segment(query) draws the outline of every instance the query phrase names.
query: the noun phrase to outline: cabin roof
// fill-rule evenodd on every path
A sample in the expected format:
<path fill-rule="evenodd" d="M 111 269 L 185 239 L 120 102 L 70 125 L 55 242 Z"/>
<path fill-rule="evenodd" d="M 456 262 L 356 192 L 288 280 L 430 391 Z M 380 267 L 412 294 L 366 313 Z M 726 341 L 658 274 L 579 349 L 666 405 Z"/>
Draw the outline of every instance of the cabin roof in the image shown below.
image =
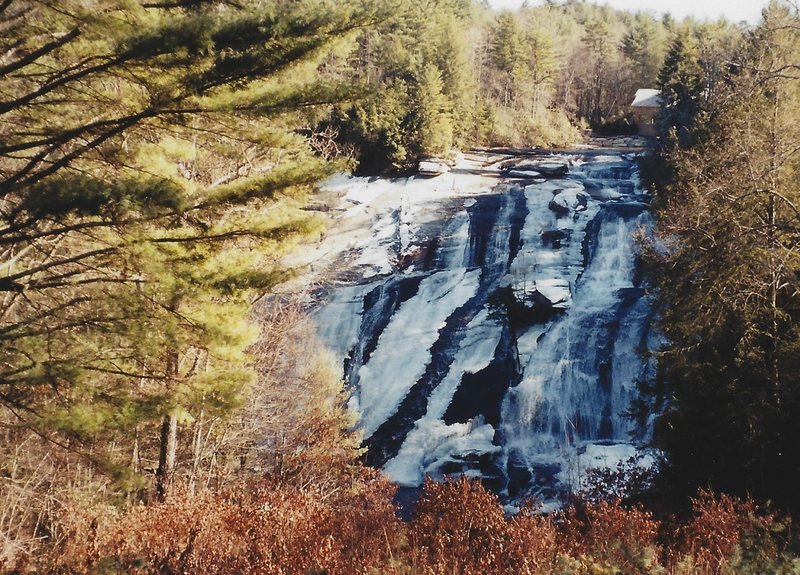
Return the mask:
<path fill-rule="evenodd" d="M 661 103 L 660 95 L 660 91 L 656 89 L 637 89 L 633 102 L 631 103 L 631 107 L 644 108 L 659 108 Z"/>

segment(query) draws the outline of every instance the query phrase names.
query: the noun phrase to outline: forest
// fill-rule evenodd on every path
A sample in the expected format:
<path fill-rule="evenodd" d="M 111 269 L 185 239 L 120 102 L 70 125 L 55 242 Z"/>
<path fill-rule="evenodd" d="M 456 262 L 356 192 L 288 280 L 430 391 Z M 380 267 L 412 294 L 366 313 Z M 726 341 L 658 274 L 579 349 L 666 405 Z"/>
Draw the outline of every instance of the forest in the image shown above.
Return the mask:
<path fill-rule="evenodd" d="M 476 0 L 0 0 L 0 497 L 0 573 L 715 573 L 795 573 L 800 571 L 800 543 L 794 522 L 800 509 L 800 127 L 800 8 L 790 0 L 772 0 L 757 24 L 679 20 L 574 0 L 534 2 L 514 11 L 497 11 Z M 652 478 L 625 467 L 593 476 L 588 489 L 555 514 L 537 514 L 534 501 L 507 515 L 497 497 L 474 480 L 427 482 L 409 517 L 394 507 L 395 486 L 359 461 L 362 450 L 337 364 L 323 348 L 301 302 L 272 296 L 274 288 L 292 276 L 282 258 L 320 235 L 324 222 L 305 208 L 317 183 L 336 172 L 394 176 L 410 173 L 421 159 L 476 147 L 571 147 L 588 135 L 634 134 L 629 105 L 637 88 L 658 88 L 662 93 L 651 154 L 640 160 L 644 182 L 653 195 L 656 236 L 642 241 L 643 264 L 665 341 L 654 378 L 641 382 L 640 414 L 657 416 L 653 443 L 664 455 Z"/>

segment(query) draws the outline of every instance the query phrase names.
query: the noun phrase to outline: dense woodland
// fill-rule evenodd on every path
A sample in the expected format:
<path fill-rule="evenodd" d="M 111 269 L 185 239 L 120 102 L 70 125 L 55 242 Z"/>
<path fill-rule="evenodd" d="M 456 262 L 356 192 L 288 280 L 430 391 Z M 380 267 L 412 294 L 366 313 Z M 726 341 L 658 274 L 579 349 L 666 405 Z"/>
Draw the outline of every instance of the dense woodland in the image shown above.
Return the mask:
<path fill-rule="evenodd" d="M 0 572 L 140 573 L 737 573 L 796 572 L 799 541 L 790 520 L 800 509 L 800 328 L 800 17 L 796 3 L 776 0 L 754 28 L 621 12 L 578 0 L 550 1 L 504 13 L 472 0 L 222 0 L 4 0 L 0 2 L 0 450 Z M 641 481 L 624 470 L 595 478 L 594 487 L 557 518 L 523 511 L 509 519 L 493 495 L 467 480 L 428 485 L 409 521 L 397 519 L 390 485 L 357 463 L 360 439 L 345 408 L 340 371 L 321 349 L 299 303 L 266 297 L 287 275 L 280 257 L 322 224 L 302 208 L 315 183 L 336 170 L 400 174 L 421 158 L 475 146 L 569 146 L 589 128 L 601 134 L 631 132 L 628 105 L 638 87 L 660 87 L 663 97 L 653 154 L 641 166 L 653 194 L 658 236 L 644 244 L 648 280 L 658 299 L 658 323 L 666 339 L 655 380 L 641 382 L 645 400 L 636 409 L 660 416 L 653 442 L 666 454 L 655 481 Z"/>

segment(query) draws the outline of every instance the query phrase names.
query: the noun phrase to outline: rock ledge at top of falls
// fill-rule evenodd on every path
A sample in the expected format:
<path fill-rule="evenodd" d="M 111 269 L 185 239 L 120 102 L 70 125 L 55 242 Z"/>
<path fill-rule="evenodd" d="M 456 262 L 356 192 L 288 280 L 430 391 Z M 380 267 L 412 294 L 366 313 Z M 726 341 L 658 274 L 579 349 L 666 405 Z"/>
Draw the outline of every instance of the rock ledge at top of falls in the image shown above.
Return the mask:
<path fill-rule="evenodd" d="M 511 177 L 539 177 L 558 178 L 566 176 L 569 172 L 569 164 L 562 162 L 547 160 L 523 160 L 517 161 L 507 162 L 505 168 Z"/>
<path fill-rule="evenodd" d="M 418 169 L 419 176 L 438 176 L 446 173 L 450 171 L 450 166 L 445 161 L 436 159 L 428 159 L 419 162 Z"/>

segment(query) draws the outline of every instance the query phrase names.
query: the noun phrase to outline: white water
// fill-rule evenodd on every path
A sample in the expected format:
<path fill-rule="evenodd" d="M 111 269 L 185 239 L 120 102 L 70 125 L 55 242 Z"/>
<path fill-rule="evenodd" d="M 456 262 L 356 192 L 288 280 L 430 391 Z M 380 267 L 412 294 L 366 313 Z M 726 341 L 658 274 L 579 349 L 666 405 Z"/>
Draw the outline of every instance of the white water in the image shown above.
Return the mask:
<path fill-rule="evenodd" d="M 525 355 L 524 376 L 520 384 L 510 390 L 503 405 L 504 430 L 508 447 L 523 455 L 528 463 L 559 462 L 575 456 L 577 449 L 597 440 L 627 442 L 634 429 L 633 422 L 622 416 L 636 391 L 635 384 L 644 367 L 636 352 L 643 330 L 642 322 L 619 326 L 620 330 L 609 333 L 607 324 L 612 320 L 615 307 L 620 301 L 619 290 L 632 287 L 635 258 L 631 239 L 633 232 L 647 220 L 645 215 L 635 220 L 610 219 L 603 222 L 598 237 L 595 257 L 575 285 L 574 305 L 542 335 L 540 329 L 533 330 L 533 335 L 542 337 Z M 610 370 L 605 388 L 598 373 L 603 369 Z M 607 353 L 608 337 L 614 337 L 613 353 Z"/>
<path fill-rule="evenodd" d="M 494 356 L 495 350 L 500 340 L 501 329 L 497 322 L 489 318 L 488 310 L 483 309 L 470 323 L 467 329 L 467 337 L 461 346 L 446 377 L 431 394 L 426 415 L 417 421 L 415 427 L 409 434 L 398 455 L 385 465 L 384 471 L 396 483 L 407 486 L 419 485 L 427 474 L 436 476 L 442 464 L 451 461 L 452 454 L 496 452 L 500 448 L 491 444 L 495 431 L 492 426 L 479 421 L 466 424 L 445 424 L 442 419 L 464 374 L 477 372 L 489 365 Z"/>
<path fill-rule="evenodd" d="M 358 407 L 361 414 L 360 425 L 366 438 L 371 436 L 380 424 L 395 412 L 398 405 L 425 370 L 430 354 L 430 348 L 448 316 L 474 294 L 477 288 L 480 270 L 466 271 L 460 267 L 431 275 L 421 282 L 417 295 L 401 306 L 379 338 L 377 347 L 369 358 L 369 362 L 359 369 Z"/>
<path fill-rule="evenodd" d="M 427 473 L 436 477 L 455 470 L 471 475 L 502 476 L 498 489 L 511 482 L 512 467 L 533 474 L 530 488 L 516 486 L 515 492 L 535 493 L 534 483 L 544 481 L 554 491 L 577 487 L 587 466 L 616 464 L 638 451 L 630 441 L 637 426 L 623 415 L 636 395 L 636 382 L 649 369 L 636 350 L 650 342 L 648 301 L 634 285 L 636 259 L 634 231 L 648 224 L 648 213 L 624 216 L 602 206 L 625 198 L 626 191 L 640 192 L 636 172 L 618 185 L 612 174 L 627 166 L 616 154 L 592 159 L 569 155 L 559 159 L 572 162 L 569 179 L 550 180 L 522 187 L 513 182 L 497 186 L 492 173 L 447 176 L 447 181 L 425 180 L 407 180 L 400 185 L 358 180 L 351 191 L 343 184 L 345 208 L 369 216 L 368 233 L 354 238 L 352 229 L 346 237 L 353 254 L 332 246 L 327 253 L 343 253 L 337 265 L 352 266 L 364 279 L 361 285 L 342 285 L 329 291 L 327 303 L 315 313 L 322 337 L 342 359 L 349 358 L 352 366 L 353 401 L 365 439 L 387 433 L 384 423 L 403 409 L 403 402 L 422 379 L 431 382 L 421 409 L 410 421 L 394 451 L 389 437 L 384 472 L 401 485 L 419 485 Z M 537 293 L 555 304 L 556 316 L 526 325 L 509 327 L 491 303 L 492 294 L 507 285 L 521 299 Z M 398 274 L 393 264 L 431 240 L 432 234 L 438 237 L 433 269 L 423 272 L 417 263 L 399 273 L 406 278 L 419 278 L 418 289 L 389 305 L 397 293 L 381 286 L 369 311 L 362 310 L 366 295 Z M 475 378 L 494 365 L 476 385 L 494 385 L 504 372 L 508 389 L 497 401 L 498 425 L 491 425 L 479 414 L 466 419 L 447 413 L 456 401 L 465 404 L 453 413 L 479 413 L 484 406 L 458 392 L 466 375 Z M 585 192 L 592 196 L 583 207 L 559 216 L 548 206 L 555 196 L 569 203 Z M 441 377 L 430 364 L 445 361 Z M 546 241 L 542 233 L 558 235 L 556 243 Z M 368 338 L 376 342 L 370 354 L 365 346 Z M 480 247 L 485 245 L 485 257 L 476 263 Z M 515 257 L 510 257 L 512 243 L 519 247 Z M 520 201 L 527 211 L 522 220 Z"/>

